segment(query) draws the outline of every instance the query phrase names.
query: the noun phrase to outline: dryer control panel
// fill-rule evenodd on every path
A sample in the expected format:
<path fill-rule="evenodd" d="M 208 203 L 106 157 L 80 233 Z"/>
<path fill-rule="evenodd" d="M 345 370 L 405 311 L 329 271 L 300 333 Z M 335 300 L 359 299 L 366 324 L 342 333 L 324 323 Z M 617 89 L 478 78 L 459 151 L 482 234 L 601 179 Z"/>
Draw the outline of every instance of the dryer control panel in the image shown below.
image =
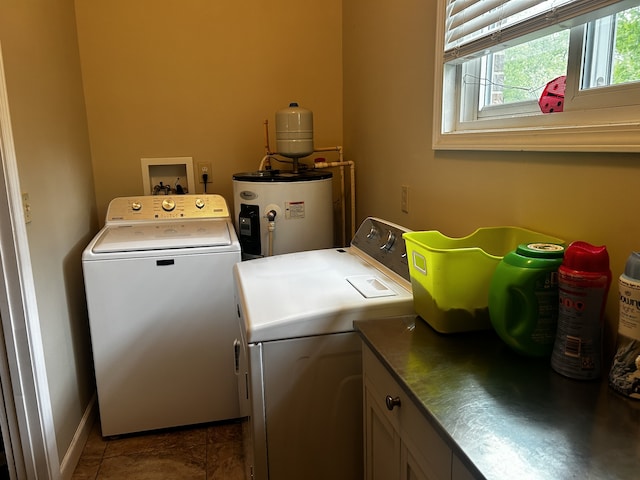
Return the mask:
<path fill-rule="evenodd" d="M 363 255 L 370 258 L 376 263 L 385 267 L 409 282 L 410 278 L 405 242 L 402 234 L 411 231 L 403 227 L 381 219 L 373 217 L 368 217 L 361 224 L 351 242 L 351 247 L 356 249 Z"/>
<path fill-rule="evenodd" d="M 229 210 L 224 197 L 216 194 L 196 194 L 192 195 L 168 195 L 124 197 L 119 197 L 112 200 L 109 205 L 106 218 L 106 224 L 123 221 L 148 221 L 191 219 L 224 218 L 229 216 Z"/>

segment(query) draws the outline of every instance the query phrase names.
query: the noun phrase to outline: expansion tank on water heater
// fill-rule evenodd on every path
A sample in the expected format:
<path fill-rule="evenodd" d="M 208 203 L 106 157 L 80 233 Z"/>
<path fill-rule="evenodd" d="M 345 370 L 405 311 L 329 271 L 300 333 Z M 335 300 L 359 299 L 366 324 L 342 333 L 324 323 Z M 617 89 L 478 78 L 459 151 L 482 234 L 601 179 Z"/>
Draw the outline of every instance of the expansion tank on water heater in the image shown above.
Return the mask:
<path fill-rule="evenodd" d="M 271 243 L 273 255 L 302 251 L 329 248 L 333 247 L 332 173 L 324 170 L 304 170 L 297 173 L 285 170 L 264 170 L 233 175 L 234 208 L 236 227 L 245 259 L 269 255 L 269 241 Z M 268 213 L 276 213 L 270 240 Z"/>
<path fill-rule="evenodd" d="M 302 251 L 329 248 L 333 246 L 332 172 L 310 169 L 298 170 L 298 159 L 314 153 L 313 138 L 313 113 L 293 102 L 289 106 L 276 112 L 276 136 L 278 152 L 268 156 L 279 155 L 293 159 L 293 170 L 264 170 L 234 174 L 233 181 L 235 221 L 244 259 Z"/>

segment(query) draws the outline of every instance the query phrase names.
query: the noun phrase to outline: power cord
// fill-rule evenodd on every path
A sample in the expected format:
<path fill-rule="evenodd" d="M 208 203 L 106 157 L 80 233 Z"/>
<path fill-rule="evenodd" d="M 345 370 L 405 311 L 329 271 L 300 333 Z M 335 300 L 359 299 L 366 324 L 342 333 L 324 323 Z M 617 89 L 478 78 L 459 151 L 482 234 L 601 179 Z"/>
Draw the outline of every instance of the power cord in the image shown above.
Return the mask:
<path fill-rule="evenodd" d="M 207 173 L 203 173 L 202 175 L 202 179 L 204 184 L 204 193 L 207 193 L 207 189 L 208 175 Z"/>

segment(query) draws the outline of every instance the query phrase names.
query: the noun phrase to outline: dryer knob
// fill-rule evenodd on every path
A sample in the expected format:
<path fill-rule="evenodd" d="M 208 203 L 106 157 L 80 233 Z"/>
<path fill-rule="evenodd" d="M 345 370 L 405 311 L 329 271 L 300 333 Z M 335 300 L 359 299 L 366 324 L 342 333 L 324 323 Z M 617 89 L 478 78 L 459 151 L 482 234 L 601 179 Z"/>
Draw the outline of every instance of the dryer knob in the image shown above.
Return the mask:
<path fill-rule="evenodd" d="M 389 229 L 387 238 L 385 242 L 380 248 L 380 250 L 388 251 L 392 251 L 391 250 L 395 242 L 396 238 L 395 234 L 391 231 Z"/>
<path fill-rule="evenodd" d="M 175 202 L 174 200 L 169 198 L 170 199 L 164 199 L 162 202 L 162 208 L 166 211 L 170 211 L 174 210 L 175 206 Z"/>

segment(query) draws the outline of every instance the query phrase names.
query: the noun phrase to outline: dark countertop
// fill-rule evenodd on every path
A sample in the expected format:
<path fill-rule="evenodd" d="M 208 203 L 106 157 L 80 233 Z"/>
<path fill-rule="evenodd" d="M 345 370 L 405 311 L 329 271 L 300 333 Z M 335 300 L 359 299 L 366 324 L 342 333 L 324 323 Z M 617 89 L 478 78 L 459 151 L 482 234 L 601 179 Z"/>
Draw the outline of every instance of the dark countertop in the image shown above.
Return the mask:
<path fill-rule="evenodd" d="M 565 378 L 552 370 L 547 359 L 526 358 L 511 351 L 493 331 L 448 335 L 438 334 L 420 318 L 412 317 L 356 321 L 355 327 L 365 343 L 369 346 L 470 470 L 489 480 L 538 479 L 560 480 L 571 479 L 640 479 L 640 401 L 629 399 L 616 393 L 609 388 L 605 379 L 609 367 L 600 381 L 584 382 Z"/>

